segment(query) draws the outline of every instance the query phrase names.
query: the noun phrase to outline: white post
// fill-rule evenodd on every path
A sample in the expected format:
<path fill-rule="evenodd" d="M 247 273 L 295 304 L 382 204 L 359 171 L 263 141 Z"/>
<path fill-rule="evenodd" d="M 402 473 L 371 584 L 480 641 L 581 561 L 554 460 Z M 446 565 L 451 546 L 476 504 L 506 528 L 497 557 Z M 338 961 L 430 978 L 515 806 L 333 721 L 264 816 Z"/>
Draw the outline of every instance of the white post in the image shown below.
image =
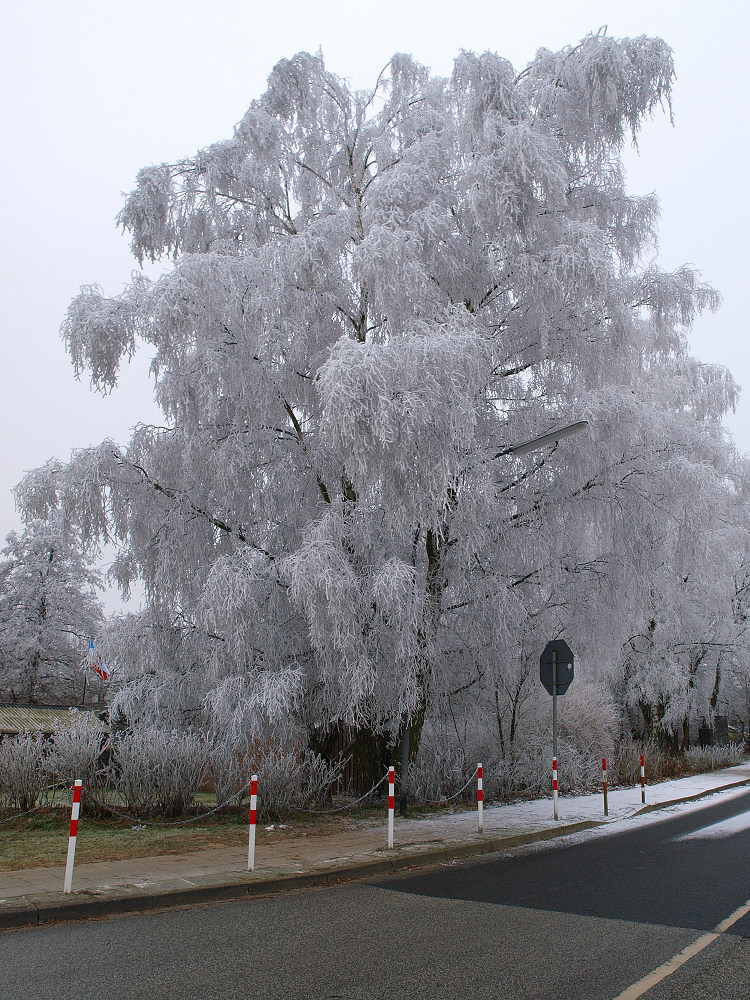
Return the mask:
<path fill-rule="evenodd" d="M 559 818 L 558 809 L 558 783 L 557 760 L 556 756 L 553 760 L 553 802 L 554 818 L 557 822 Z"/>
<path fill-rule="evenodd" d="M 251 775 L 251 793 L 249 825 L 248 871 L 254 871 L 255 865 L 256 818 L 257 802 L 257 775 Z"/>
<path fill-rule="evenodd" d="M 605 817 L 608 816 L 608 784 L 607 771 L 606 758 L 602 757 L 602 776 L 603 786 L 604 808 L 604 813 Z"/>
<path fill-rule="evenodd" d="M 65 873 L 64 880 L 64 892 L 69 894 L 72 890 L 72 880 L 77 834 L 77 829 L 80 810 L 80 804 L 82 789 L 82 781 L 77 779 L 74 781 L 72 809 L 69 840 Z"/>
<path fill-rule="evenodd" d="M 641 781 L 642 803 L 646 803 L 645 787 L 646 789 L 645 780 L 645 757 L 642 753 L 640 756 L 640 775 Z"/>
<path fill-rule="evenodd" d="M 395 778 L 395 768 L 391 766 L 388 773 L 388 848 L 393 849 L 394 831 L 394 816 L 395 798 L 394 794 Z"/>
<path fill-rule="evenodd" d="M 478 818 L 478 833 L 483 833 L 483 770 L 482 765 L 480 762 L 477 767 L 477 796 Z"/>

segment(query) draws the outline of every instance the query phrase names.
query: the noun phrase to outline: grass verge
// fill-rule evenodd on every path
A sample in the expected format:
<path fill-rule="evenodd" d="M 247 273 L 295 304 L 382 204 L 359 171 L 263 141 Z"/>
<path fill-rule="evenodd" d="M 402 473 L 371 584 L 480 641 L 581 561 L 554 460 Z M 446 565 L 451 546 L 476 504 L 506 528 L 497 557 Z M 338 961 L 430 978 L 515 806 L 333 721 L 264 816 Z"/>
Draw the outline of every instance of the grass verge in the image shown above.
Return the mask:
<path fill-rule="evenodd" d="M 178 854 L 210 847 L 239 845 L 247 838 L 247 827 L 241 824 L 239 818 L 229 818 L 222 822 L 198 822 L 187 827 L 167 827 L 145 826 L 122 820 L 99 820 L 81 814 L 76 847 L 76 862 L 110 861 L 159 854 Z M 65 865 L 70 819 L 68 810 L 50 808 L 0 827 L 0 871 Z"/>
<path fill-rule="evenodd" d="M 76 863 L 110 861 L 164 854 L 180 854 L 216 847 L 247 847 L 247 808 L 223 815 L 217 814 L 178 826 L 165 826 L 137 823 L 116 817 L 102 819 L 86 814 L 85 806 L 81 812 L 76 849 Z M 69 831 L 70 804 L 63 806 L 53 806 L 0 825 L 0 871 L 65 865 Z M 371 807 L 319 816 L 299 813 L 281 821 L 267 820 L 257 826 L 257 840 L 259 845 L 275 840 L 329 833 L 358 827 L 385 824 L 385 803 L 376 804 Z M 445 806 L 425 806 L 409 808 L 410 818 L 446 812 Z M 0 821 L 12 815 L 10 811 L 0 809 Z M 468 807 L 459 803 L 450 811 L 458 811 Z"/>

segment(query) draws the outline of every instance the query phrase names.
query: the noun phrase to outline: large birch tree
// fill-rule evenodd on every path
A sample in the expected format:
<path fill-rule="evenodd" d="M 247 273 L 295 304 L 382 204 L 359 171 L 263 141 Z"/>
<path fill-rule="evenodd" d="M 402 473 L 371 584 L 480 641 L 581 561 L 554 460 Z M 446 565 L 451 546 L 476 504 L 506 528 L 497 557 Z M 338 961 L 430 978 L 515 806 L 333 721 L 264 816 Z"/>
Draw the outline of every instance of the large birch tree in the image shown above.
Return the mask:
<path fill-rule="evenodd" d="M 144 167 L 119 216 L 137 260 L 172 259 L 172 268 L 155 282 L 140 274 L 114 299 L 89 286 L 73 301 L 62 329 L 76 371 L 104 393 L 115 388 L 120 364 L 142 344 L 153 352 L 152 372 L 165 426 L 140 426 L 125 448 L 110 441 L 30 474 L 18 487 L 19 503 L 38 516 L 58 507 L 91 545 L 114 539 L 122 548 L 113 572 L 125 591 L 138 578 L 145 586 L 147 608 L 116 631 L 128 684 L 120 700 L 182 713 L 208 709 L 235 727 L 293 724 L 322 731 L 339 723 L 391 734 L 452 692 L 481 689 L 489 699 L 518 659 L 519 637 L 587 623 L 592 586 L 599 586 L 598 622 L 614 636 L 618 584 L 637 602 L 652 568 L 663 563 L 664 518 L 689 526 L 731 476 L 732 457 L 719 425 L 736 392 L 729 373 L 691 358 L 685 335 L 698 312 L 718 305 L 718 297 L 688 266 L 666 275 L 655 265 L 656 198 L 627 194 L 619 155 L 654 111 L 670 111 L 672 52 L 659 38 L 613 39 L 600 32 L 556 53 L 541 49 L 522 73 L 493 53 L 460 53 L 450 78 L 437 78 L 407 55 L 395 55 L 369 91 L 355 91 L 307 52 L 278 63 L 231 137 L 176 163 Z M 522 459 L 498 452 L 560 424 L 588 419 L 593 432 Z"/>

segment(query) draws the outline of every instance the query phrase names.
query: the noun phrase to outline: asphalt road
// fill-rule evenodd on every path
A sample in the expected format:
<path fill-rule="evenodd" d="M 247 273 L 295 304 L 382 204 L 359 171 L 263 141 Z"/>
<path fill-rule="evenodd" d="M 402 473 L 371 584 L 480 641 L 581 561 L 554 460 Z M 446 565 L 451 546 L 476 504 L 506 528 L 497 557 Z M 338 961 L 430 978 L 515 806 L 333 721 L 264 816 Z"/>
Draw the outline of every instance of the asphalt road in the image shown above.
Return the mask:
<path fill-rule="evenodd" d="M 695 810 L 678 809 L 654 822 L 619 832 L 593 832 L 484 859 L 381 880 L 163 912 L 0 933 L 0 999 L 66 1000 L 152 998 L 156 1000 L 220 1000 L 231 998 L 330 1000 L 399 1000 L 405 998 L 612 1000 L 697 940 L 708 945 L 646 994 L 647 1000 L 723 1000 L 750 995 L 750 913 L 713 939 L 702 937 L 750 899 L 750 792 Z"/>

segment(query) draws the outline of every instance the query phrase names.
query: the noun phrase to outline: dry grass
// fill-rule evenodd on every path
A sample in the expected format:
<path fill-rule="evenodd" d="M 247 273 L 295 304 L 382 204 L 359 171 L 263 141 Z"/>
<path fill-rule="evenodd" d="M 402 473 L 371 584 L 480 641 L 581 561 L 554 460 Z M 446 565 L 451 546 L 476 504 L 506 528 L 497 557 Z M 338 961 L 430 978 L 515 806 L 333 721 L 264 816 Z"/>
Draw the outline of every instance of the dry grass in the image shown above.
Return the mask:
<path fill-rule="evenodd" d="M 192 824 L 186 827 L 136 826 L 127 821 L 91 819 L 82 814 L 78 832 L 76 862 L 108 861 L 160 854 L 178 854 L 203 848 L 238 845 L 246 842 L 247 828 L 238 817 L 221 822 Z M 37 867 L 47 867 L 65 864 L 69 829 L 69 811 L 60 809 L 49 809 L 3 825 L 0 829 L 0 871 Z"/>
<path fill-rule="evenodd" d="M 141 824 L 118 818 L 101 819 L 86 815 L 85 807 L 81 814 L 76 849 L 76 863 L 117 860 L 166 854 L 179 854 L 215 847 L 247 846 L 247 809 L 224 815 L 216 815 L 178 826 L 164 826 Z M 67 807 L 48 807 L 33 814 L 0 825 L 0 871 L 65 865 L 71 808 Z M 385 803 L 366 808 L 320 816 L 298 813 L 280 823 L 269 821 L 257 827 L 257 838 L 259 845 L 273 839 L 323 835 L 341 830 L 386 823 Z M 439 807 L 409 807 L 409 817 L 427 815 L 442 811 Z M 10 810 L 0 808 L 0 822 L 11 815 Z M 273 832 L 266 831 L 267 826 L 273 826 Z"/>

